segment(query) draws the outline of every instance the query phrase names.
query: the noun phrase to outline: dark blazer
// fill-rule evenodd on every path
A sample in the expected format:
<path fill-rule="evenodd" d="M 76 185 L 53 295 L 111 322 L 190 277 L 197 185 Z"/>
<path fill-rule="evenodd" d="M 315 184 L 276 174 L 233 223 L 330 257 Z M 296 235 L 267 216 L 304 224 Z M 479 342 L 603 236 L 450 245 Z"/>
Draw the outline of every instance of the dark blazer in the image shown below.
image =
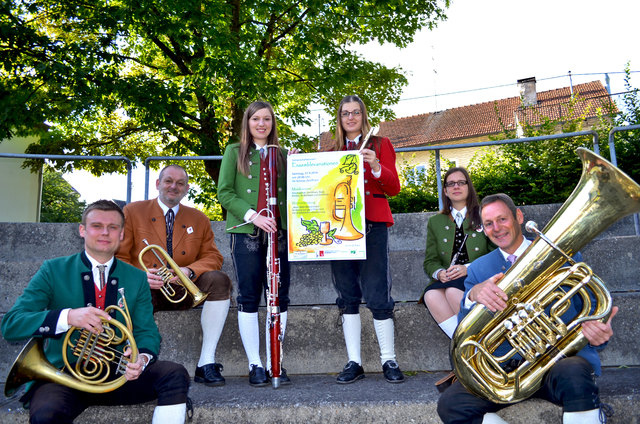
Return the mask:
<path fill-rule="evenodd" d="M 465 293 L 461 303 L 461 308 L 459 316 L 460 320 L 471 310 L 464 307 L 464 303 L 467 296 L 472 287 L 501 272 L 505 272 L 509 269 L 511 265 L 504 257 L 499 248 L 479 258 L 468 267 L 468 275 L 465 281 Z M 592 366 L 596 375 L 601 375 L 601 363 L 596 348 L 588 344 L 576 354 L 588 360 Z M 568 310 L 562 316 L 563 320 L 568 321 L 570 317 L 574 317 L 583 306 L 572 302 Z M 505 354 L 510 348 L 506 341 L 496 350 L 495 354 L 499 356 Z M 578 262 L 582 261 L 582 255 L 578 252 L 573 258 Z M 518 354 L 515 358 L 519 358 Z"/>
<path fill-rule="evenodd" d="M 57 321 L 62 310 L 68 308 L 79 308 L 95 304 L 95 287 L 91 270 L 91 265 L 84 252 L 68 256 L 45 261 L 29 283 L 25 290 L 2 320 L 2 334 L 7 341 L 25 340 L 31 337 L 44 337 L 48 339 L 45 349 L 46 358 L 57 368 L 63 367 L 62 349 L 65 333 L 55 335 Z M 117 305 L 120 298 L 118 289 L 123 288 L 133 325 L 133 335 L 139 351 L 156 357 L 159 351 L 161 337 L 153 317 L 150 291 L 145 273 L 115 258 L 107 280 L 105 306 Z M 111 315 L 120 322 L 126 323 L 119 313 L 111 311 Z"/>
<path fill-rule="evenodd" d="M 210 220 L 201 212 L 194 208 L 181 204 L 175 218 L 173 240 L 173 260 L 181 267 L 189 267 L 195 274 L 194 281 L 204 272 L 221 269 L 223 262 L 223 257 L 216 246 Z M 124 209 L 125 219 L 124 237 L 116 257 L 141 269 L 138 258 L 139 253 L 146 245 L 142 239 L 147 239 L 149 244 L 157 244 L 166 250 L 166 227 L 164 215 L 156 199 L 129 203 Z M 145 265 L 149 268 L 157 268 L 161 266 L 152 252 L 147 252 L 144 256 Z"/>
<path fill-rule="evenodd" d="M 425 255 L 423 267 L 428 277 L 428 282 L 427 286 L 434 282 L 431 277 L 436 270 L 449 268 L 452 257 L 456 226 L 455 222 L 449 214 L 439 213 L 430 217 L 427 223 L 427 233 Z M 466 216 L 463 225 L 464 233 L 469 236 L 466 241 L 466 248 L 470 262 L 472 262 L 495 248 L 485 235 L 481 229 L 467 229 L 469 222 Z"/>

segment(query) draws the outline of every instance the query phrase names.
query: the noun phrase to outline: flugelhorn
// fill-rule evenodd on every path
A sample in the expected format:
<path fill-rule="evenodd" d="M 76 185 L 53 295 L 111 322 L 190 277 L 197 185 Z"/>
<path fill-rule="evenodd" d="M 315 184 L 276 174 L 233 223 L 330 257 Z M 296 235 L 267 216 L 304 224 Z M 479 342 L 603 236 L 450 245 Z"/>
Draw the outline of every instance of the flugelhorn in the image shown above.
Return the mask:
<path fill-rule="evenodd" d="M 208 293 L 203 292 L 181 271 L 179 266 L 175 262 L 162 247 L 154 244 L 149 244 L 145 238 L 143 241 L 147 246 L 141 250 L 138 257 L 140 265 L 144 271 L 148 273 L 149 271 L 144 262 L 143 257 L 146 252 L 151 250 L 158 260 L 163 265 L 158 269 L 157 274 L 161 276 L 164 284 L 160 289 L 162 293 L 169 302 L 174 303 L 180 303 L 190 294 L 193 299 L 192 307 L 196 307 L 207 299 Z M 178 280 L 172 282 L 173 277 L 177 276 Z M 161 258 L 158 252 L 166 259 Z M 167 264 L 172 269 L 168 269 Z"/>
<path fill-rule="evenodd" d="M 138 354 L 137 347 L 132 332 L 132 325 L 123 289 L 119 288 L 123 308 L 113 305 L 106 308 L 104 312 L 118 311 L 125 320 L 124 324 L 116 319 L 102 320 L 103 331 L 98 335 L 82 328 L 72 327 L 67 331 L 62 348 L 62 357 L 68 374 L 56 368 L 46 358 L 43 348 L 43 338 L 31 338 L 20 353 L 9 371 L 5 386 L 5 395 L 8 397 L 14 394 L 21 385 L 33 380 L 43 380 L 63 385 L 78 390 L 90 393 L 105 393 L 117 389 L 126 382 L 125 374 L 127 362 L 136 362 Z M 122 350 L 129 348 L 131 352 L 128 358 L 116 346 L 122 346 Z M 114 379 L 109 379 L 118 374 L 122 374 Z M 76 359 L 74 364 L 70 359 Z"/>
<path fill-rule="evenodd" d="M 536 231 L 538 236 L 497 284 L 508 296 L 507 308 L 494 314 L 482 305 L 476 305 L 459 324 L 451 343 L 451 353 L 457 377 L 470 392 L 497 403 L 508 403 L 526 399 L 538 390 L 547 371 L 558 361 L 565 357 L 575 355 L 587 344 L 580 324 L 588 320 L 607 321 L 611 311 L 611 297 L 604 282 L 584 262 L 574 263 L 570 257 L 621 217 L 640 211 L 640 186 L 625 174 L 603 158 L 584 148 L 579 148 L 577 152 L 582 161 L 582 176 L 573 192 L 542 232 L 537 232 L 530 223 L 527 229 Z M 522 358 L 518 367 L 512 370 L 504 369 L 501 364 L 516 357 Z M 573 302 L 578 314 L 566 322 L 561 318 Z M 508 349 L 496 352 L 505 343 Z M 569 259 L 570 267 L 562 267 Z"/>

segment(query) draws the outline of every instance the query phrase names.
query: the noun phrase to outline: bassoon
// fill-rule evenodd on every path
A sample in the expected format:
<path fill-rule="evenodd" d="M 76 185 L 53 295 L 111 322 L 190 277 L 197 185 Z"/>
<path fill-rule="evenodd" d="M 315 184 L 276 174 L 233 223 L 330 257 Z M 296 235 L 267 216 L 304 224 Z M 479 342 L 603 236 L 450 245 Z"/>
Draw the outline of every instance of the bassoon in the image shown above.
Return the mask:
<path fill-rule="evenodd" d="M 281 318 L 279 297 L 280 277 L 280 260 L 278 256 L 278 232 L 268 232 L 267 271 L 267 277 L 268 283 L 266 296 L 267 300 L 267 328 L 268 332 L 266 336 L 267 352 L 270 362 L 270 372 L 273 389 L 280 387 L 282 352 Z M 279 153 L 279 147 L 274 145 L 267 145 L 268 169 L 269 173 L 266 187 L 268 215 L 275 219 L 277 215 L 277 166 Z"/>

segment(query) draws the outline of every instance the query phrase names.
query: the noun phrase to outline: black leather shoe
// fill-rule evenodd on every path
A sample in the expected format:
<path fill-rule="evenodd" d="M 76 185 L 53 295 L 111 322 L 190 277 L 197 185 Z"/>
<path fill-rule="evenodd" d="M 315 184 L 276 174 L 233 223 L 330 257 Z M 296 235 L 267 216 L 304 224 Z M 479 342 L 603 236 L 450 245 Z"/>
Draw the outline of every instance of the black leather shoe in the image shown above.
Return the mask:
<path fill-rule="evenodd" d="M 283 385 L 290 385 L 292 384 L 286 372 L 286 369 L 282 368 L 281 367 L 280 378 L 280 384 Z"/>
<path fill-rule="evenodd" d="M 269 380 L 267 376 L 263 367 L 260 367 L 252 363 L 251 368 L 249 375 L 249 385 L 256 387 L 261 387 L 265 386 L 269 384 Z"/>
<path fill-rule="evenodd" d="M 392 383 L 401 383 L 405 381 L 404 376 L 399 367 L 396 361 L 392 360 L 387 360 L 383 365 L 383 373 L 385 378 L 387 382 Z"/>
<path fill-rule="evenodd" d="M 218 363 L 213 363 L 211 364 L 207 364 L 201 367 L 197 367 L 195 372 L 194 381 L 198 383 L 203 383 L 207 386 L 221 386 L 225 384 L 225 378 L 221 374 L 222 369 L 223 371 L 223 366 Z"/>
<path fill-rule="evenodd" d="M 365 378 L 364 371 L 361 365 L 360 365 L 354 361 L 349 361 L 342 371 L 338 376 L 336 380 L 338 384 L 347 384 L 352 383 L 358 380 Z"/>

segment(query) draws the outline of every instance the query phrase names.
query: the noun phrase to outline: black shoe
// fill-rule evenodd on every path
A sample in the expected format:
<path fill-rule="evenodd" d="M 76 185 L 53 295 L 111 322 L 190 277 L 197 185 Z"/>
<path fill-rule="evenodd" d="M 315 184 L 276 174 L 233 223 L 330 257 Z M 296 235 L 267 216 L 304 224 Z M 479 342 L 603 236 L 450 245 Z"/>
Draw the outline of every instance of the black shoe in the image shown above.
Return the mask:
<path fill-rule="evenodd" d="M 213 363 L 211 364 L 207 364 L 201 367 L 197 367 L 195 372 L 194 381 L 198 383 L 203 383 L 207 386 L 221 386 L 225 384 L 225 378 L 221 374 L 222 369 L 223 371 L 223 366 L 218 363 Z"/>
<path fill-rule="evenodd" d="M 290 385 L 292 384 L 291 381 L 286 372 L 286 369 L 282 368 L 281 368 L 280 377 L 280 384 L 283 385 Z"/>
<path fill-rule="evenodd" d="M 269 384 L 269 380 L 267 376 L 263 367 L 260 367 L 252 363 L 251 368 L 249 375 L 249 384 L 254 387 L 261 387 L 265 386 Z"/>
<path fill-rule="evenodd" d="M 392 383 L 401 383 L 405 381 L 404 376 L 399 367 L 396 361 L 392 360 L 387 360 L 383 365 L 383 373 L 385 378 L 387 382 Z"/>
<path fill-rule="evenodd" d="M 336 380 L 338 384 L 347 384 L 352 383 L 365 377 L 363 367 L 354 361 L 349 361 L 342 371 L 338 376 Z"/>

